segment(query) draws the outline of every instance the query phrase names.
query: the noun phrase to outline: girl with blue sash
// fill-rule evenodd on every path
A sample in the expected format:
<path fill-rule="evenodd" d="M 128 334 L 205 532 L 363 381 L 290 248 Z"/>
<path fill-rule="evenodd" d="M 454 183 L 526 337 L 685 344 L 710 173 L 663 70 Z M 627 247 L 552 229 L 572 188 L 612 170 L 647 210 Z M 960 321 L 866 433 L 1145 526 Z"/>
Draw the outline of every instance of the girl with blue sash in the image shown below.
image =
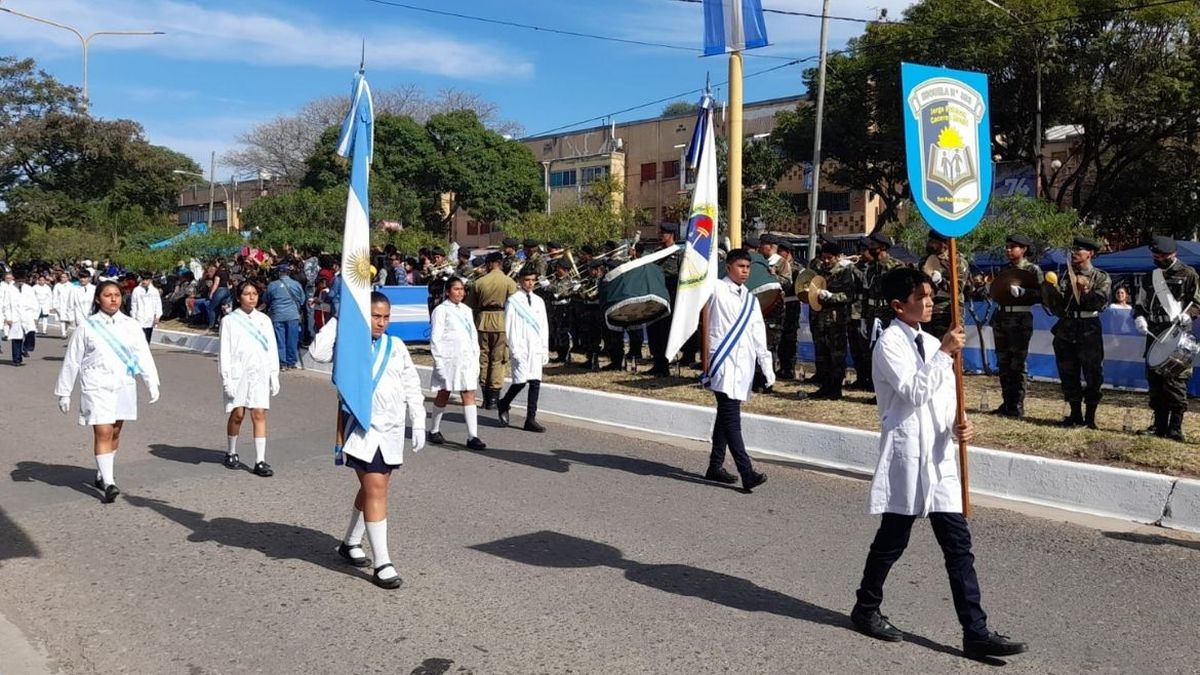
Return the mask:
<path fill-rule="evenodd" d="M 259 287 L 252 281 L 242 281 L 235 290 L 238 308 L 223 317 L 220 326 L 220 349 L 218 362 L 224 393 L 225 410 L 229 415 L 227 422 L 227 454 L 223 464 L 229 469 L 239 469 L 243 467 L 237 452 L 238 436 L 247 408 L 252 421 L 256 457 L 252 473 L 262 477 L 270 477 L 274 472 L 265 459 L 267 428 L 267 414 L 270 398 L 279 392 L 279 366 L 278 349 L 272 322 L 266 315 L 256 310 L 260 295 Z"/>
<path fill-rule="evenodd" d="M 435 307 L 431 316 L 431 328 L 430 347 L 434 362 L 430 386 L 436 393 L 428 442 L 438 445 L 445 443 L 440 426 L 451 393 L 458 392 L 461 398 L 468 437 L 466 448 L 482 452 L 487 446 L 478 436 L 477 410 L 475 392 L 480 372 L 480 347 L 472 310 L 464 303 L 465 285 L 461 278 L 453 277 L 446 284 L 446 299 Z"/>
<path fill-rule="evenodd" d="M 92 426 L 94 439 L 93 447 L 98 473 L 95 486 L 104 492 L 103 503 L 112 503 L 120 492 L 115 483 L 114 462 L 124 422 L 137 419 L 137 394 L 135 377 L 140 376 L 148 391 L 150 404 L 159 399 L 159 379 L 154 360 L 139 323 L 120 311 L 124 293 L 116 281 L 104 281 L 96 289 L 94 311 L 80 323 L 70 337 L 55 390 L 61 412 L 68 413 L 76 380 L 80 381 L 79 424 Z"/>

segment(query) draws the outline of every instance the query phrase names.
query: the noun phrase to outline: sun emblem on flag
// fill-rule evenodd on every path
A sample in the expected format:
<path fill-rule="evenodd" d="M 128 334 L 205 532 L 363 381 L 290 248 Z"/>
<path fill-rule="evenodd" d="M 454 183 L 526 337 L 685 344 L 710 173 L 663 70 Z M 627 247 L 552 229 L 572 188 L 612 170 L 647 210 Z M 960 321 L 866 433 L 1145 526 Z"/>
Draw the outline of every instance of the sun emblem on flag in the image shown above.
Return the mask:
<path fill-rule="evenodd" d="M 347 269 L 343 269 L 343 274 L 350 283 L 355 286 L 366 288 L 370 287 L 373 280 L 371 272 L 371 261 L 368 249 L 361 249 L 350 253 L 347 259 Z"/>

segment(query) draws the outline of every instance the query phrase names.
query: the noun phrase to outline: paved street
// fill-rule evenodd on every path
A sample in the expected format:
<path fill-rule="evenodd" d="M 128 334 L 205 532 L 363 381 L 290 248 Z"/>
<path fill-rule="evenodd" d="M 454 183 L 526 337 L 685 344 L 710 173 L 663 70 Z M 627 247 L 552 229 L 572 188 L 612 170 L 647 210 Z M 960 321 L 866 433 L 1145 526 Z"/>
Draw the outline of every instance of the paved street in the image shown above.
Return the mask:
<path fill-rule="evenodd" d="M 490 412 L 481 433 L 492 449 L 479 454 L 452 445 L 411 455 L 393 483 L 390 526 L 393 557 L 406 583 L 395 593 L 376 589 L 362 571 L 341 565 L 334 551 L 349 514 L 354 482 L 350 472 L 330 465 L 332 395 L 327 376 L 287 372 L 271 413 L 269 457 L 277 475 L 267 480 L 221 467 L 224 418 L 214 357 L 156 349 L 164 394 L 127 428 L 117 460 L 117 480 L 125 495 L 104 506 L 93 489 L 89 430 L 57 411 L 51 393 L 64 343 L 45 338 L 25 369 L 0 364 L 0 385 L 6 393 L 0 449 L 0 614 L 21 632 L 0 626 L 0 672 L 9 675 L 5 654 L 43 653 L 47 669 L 70 673 L 585 673 L 936 672 L 987 669 L 958 655 L 959 635 L 938 550 L 927 527 L 917 527 L 909 552 L 892 573 L 885 613 L 910 636 L 904 644 L 879 644 L 849 630 L 847 614 L 876 519 L 863 515 L 866 483 L 781 465 L 765 465 L 771 481 L 752 496 L 699 480 L 706 460 L 697 445 L 684 447 L 576 426 L 547 416 L 544 436 L 497 428 Z M 1196 672 L 1200 594 L 1200 541 L 1109 524 L 1099 529 L 983 507 L 972 520 L 984 599 L 995 628 L 1031 643 L 1031 653 L 1010 659 L 1007 672 Z M 453 407 L 444 430 L 450 440 L 466 440 L 460 415 Z M 247 420 L 241 457 L 254 457 Z"/>

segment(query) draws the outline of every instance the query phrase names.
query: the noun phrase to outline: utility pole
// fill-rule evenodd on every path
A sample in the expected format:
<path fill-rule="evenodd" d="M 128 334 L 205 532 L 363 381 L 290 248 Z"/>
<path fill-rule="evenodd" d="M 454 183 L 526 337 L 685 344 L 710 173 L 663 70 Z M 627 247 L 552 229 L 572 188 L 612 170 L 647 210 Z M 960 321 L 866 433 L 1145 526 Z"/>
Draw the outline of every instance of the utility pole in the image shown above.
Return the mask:
<path fill-rule="evenodd" d="M 823 4 L 820 34 L 819 58 L 814 144 L 812 167 L 812 182 L 809 199 L 810 219 L 808 249 L 808 261 L 813 260 L 816 256 L 816 244 L 818 233 L 818 223 L 819 185 L 821 173 L 821 145 L 827 57 L 827 42 L 830 0 L 824 0 Z"/>
<path fill-rule="evenodd" d="M 208 213 L 208 219 L 207 224 L 210 232 L 212 231 L 214 214 L 215 190 L 215 151 L 212 150 L 210 162 L 210 197 Z M 228 202 L 226 205 L 227 214 L 228 212 Z M 228 215 L 227 216 L 227 231 L 228 229 Z"/>

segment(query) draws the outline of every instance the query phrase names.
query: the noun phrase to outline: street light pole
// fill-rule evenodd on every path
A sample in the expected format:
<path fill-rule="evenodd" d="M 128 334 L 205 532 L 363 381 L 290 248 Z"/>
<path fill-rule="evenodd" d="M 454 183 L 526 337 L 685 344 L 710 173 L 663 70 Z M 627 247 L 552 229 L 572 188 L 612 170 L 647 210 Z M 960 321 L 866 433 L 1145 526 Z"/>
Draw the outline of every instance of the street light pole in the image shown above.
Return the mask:
<path fill-rule="evenodd" d="M 69 31 L 79 39 L 82 49 L 82 93 L 85 111 L 90 106 L 88 82 L 88 62 L 90 41 L 95 37 L 104 35 L 117 36 L 142 36 L 165 35 L 164 31 L 98 31 L 85 35 L 75 28 L 46 19 L 6 8 L 0 7 L 0 11 L 48 25 Z"/>
<path fill-rule="evenodd" d="M 812 171 L 812 182 L 809 198 L 810 220 L 807 252 L 809 262 L 816 258 L 819 211 L 819 185 L 821 170 L 821 150 L 823 115 L 827 58 L 827 40 L 830 0 L 824 0 L 823 4 L 820 34 L 817 99 L 816 103 Z"/>
<path fill-rule="evenodd" d="M 1035 79 L 1036 83 L 1035 116 L 1034 163 L 1036 172 L 1034 190 L 1034 197 L 1038 199 L 1041 195 L 1041 184 L 1043 172 L 1042 146 L 1043 142 L 1042 125 L 1042 47 L 1040 40 L 1035 40 Z M 1005 13 L 1021 27 L 1026 27 L 1027 23 L 1012 11 L 992 0 L 983 0 L 989 5 Z"/>
<path fill-rule="evenodd" d="M 214 213 L 215 191 L 215 151 L 213 151 L 211 156 L 210 173 L 210 198 L 207 224 L 211 230 Z M 226 231 L 230 231 L 231 222 L 229 213 L 232 205 L 232 201 L 228 190 L 224 184 L 220 185 L 225 196 L 225 201 L 227 214 L 226 221 Z M 203 173 L 177 169 L 171 172 L 178 175 L 188 175 L 203 178 L 205 177 Z"/>

